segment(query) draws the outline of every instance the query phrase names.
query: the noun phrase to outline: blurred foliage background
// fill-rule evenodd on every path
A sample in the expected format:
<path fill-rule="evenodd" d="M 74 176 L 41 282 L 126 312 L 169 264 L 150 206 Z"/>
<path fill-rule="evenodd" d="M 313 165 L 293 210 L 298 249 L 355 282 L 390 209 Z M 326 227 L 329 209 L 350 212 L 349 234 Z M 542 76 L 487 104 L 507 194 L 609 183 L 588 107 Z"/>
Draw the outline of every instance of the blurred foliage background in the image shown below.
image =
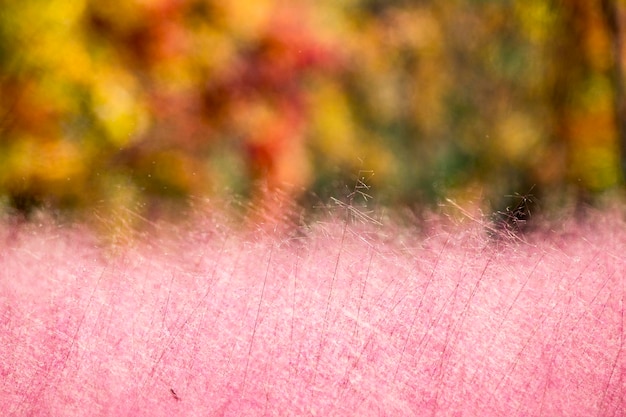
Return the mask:
<path fill-rule="evenodd" d="M 376 173 L 368 179 L 380 204 L 426 207 L 450 197 L 460 202 L 478 198 L 487 210 L 507 206 L 505 195 L 528 192 L 557 206 L 566 200 L 589 202 L 608 191 L 620 190 L 624 183 L 625 111 L 623 81 L 623 28 L 626 6 L 622 0 L 383 0 L 306 1 L 128 0 L 120 3 L 103 0 L 0 0 L 0 196 L 4 207 L 26 213 L 40 205 L 66 211 L 112 213 L 119 208 L 144 208 L 148 216 L 191 197 L 236 194 L 264 205 L 275 190 L 298 202 L 313 193 L 323 199 L 338 193 L 361 168 Z"/>

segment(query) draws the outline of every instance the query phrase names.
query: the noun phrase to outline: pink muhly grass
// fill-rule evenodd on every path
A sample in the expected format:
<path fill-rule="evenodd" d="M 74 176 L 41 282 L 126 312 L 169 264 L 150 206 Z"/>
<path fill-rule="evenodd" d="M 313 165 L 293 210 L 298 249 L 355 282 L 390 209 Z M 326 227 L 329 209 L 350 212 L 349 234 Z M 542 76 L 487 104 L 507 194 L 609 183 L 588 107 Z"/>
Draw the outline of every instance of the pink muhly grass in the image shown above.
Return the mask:
<path fill-rule="evenodd" d="M 416 416 L 626 416 L 626 354 L 624 350 L 624 312 L 626 257 L 626 223 L 612 212 L 592 214 L 587 220 L 529 234 L 522 239 L 489 237 L 481 223 L 451 225 L 436 218 L 417 225 L 355 224 L 332 218 L 282 233 L 238 231 L 198 217 L 189 227 L 150 233 L 128 244 L 106 248 L 81 227 L 5 226 L 0 255 L 0 402 L 5 416 L 249 416 L 265 415 Z"/>

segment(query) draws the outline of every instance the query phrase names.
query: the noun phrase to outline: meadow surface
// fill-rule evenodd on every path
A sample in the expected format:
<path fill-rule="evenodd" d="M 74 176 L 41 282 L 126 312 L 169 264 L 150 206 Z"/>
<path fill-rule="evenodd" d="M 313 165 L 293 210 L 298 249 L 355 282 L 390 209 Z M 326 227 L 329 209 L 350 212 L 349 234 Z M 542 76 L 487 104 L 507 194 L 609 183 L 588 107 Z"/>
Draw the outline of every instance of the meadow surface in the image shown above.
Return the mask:
<path fill-rule="evenodd" d="M 119 245 L 104 244 L 84 226 L 4 223 L 0 235 L 0 402 L 3 415 L 12 416 L 451 416 L 626 416 L 626 353 L 624 347 L 624 316 L 626 256 L 626 224 L 619 214 L 601 211 L 578 221 L 562 221 L 520 237 L 490 235 L 483 223 L 434 217 L 417 224 L 354 224 L 331 218 L 280 232 L 242 230 L 200 214 L 186 226 L 157 228 Z"/>

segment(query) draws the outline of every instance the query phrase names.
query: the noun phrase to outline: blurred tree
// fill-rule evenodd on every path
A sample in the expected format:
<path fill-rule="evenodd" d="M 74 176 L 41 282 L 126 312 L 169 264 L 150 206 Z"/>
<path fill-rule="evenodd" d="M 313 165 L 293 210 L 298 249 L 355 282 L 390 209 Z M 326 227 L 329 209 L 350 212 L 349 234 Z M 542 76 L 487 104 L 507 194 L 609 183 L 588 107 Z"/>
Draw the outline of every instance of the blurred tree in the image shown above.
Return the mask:
<path fill-rule="evenodd" d="M 626 93 L 624 83 L 624 31 L 623 27 L 625 13 L 623 1 L 613 0 L 602 0 L 602 9 L 611 41 L 611 47 L 612 65 L 610 70 L 614 93 L 614 109 L 618 132 L 620 149 L 620 160 L 622 180 L 626 179 Z"/>
<path fill-rule="evenodd" d="M 205 164 L 211 154 L 226 148 L 237 154 L 248 173 L 236 173 L 249 183 L 258 180 L 270 188 L 308 185 L 308 161 L 304 148 L 303 133 L 307 123 L 307 75 L 334 71 L 336 58 L 328 46 L 319 41 L 307 23 L 307 10 L 295 6 L 281 7 L 269 1 L 251 8 L 243 3 L 226 6 L 209 0 L 157 1 L 132 1 L 119 5 L 97 0 L 76 1 L 71 7 L 62 0 L 40 7 L 40 1 L 29 0 L 4 10 L 0 18 L 3 73 L 2 136 L 4 162 L 0 171 L 0 185 L 15 207 L 23 211 L 43 200 L 62 207 L 81 206 L 103 200 L 112 207 L 124 201 L 140 201 L 141 195 L 154 199 L 204 194 L 223 180 L 231 180 Z M 243 30 L 238 14 L 256 8 L 255 23 Z M 31 39 L 38 39 L 36 49 L 20 47 Z M 33 22 L 29 27 L 18 22 Z"/>
<path fill-rule="evenodd" d="M 567 156 L 567 173 L 568 182 L 577 188 L 580 200 L 588 201 L 593 193 L 608 189 L 621 182 L 619 163 L 619 145 L 615 101 L 619 93 L 616 89 L 616 83 L 610 28 L 607 27 L 600 1 L 567 0 L 560 3 L 560 23 L 553 42 L 553 74 L 551 80 L 553 94 L 551 104 L 553 111 L 554 138 L 562 144 Z"/>
<path fill-rule="evenodd" d="M 585 200 L 622 183 L 626 157 L 626 125 L 623 77 L 623 6 L 619 0 L 505 1 L 387 1 L 355 0 L 350 2 L 261 0 L 256 2 L 204 0 L 131 0 L 118 5 L 102 0 L 28 0 L 2 3 L 0 20 L 0 191 L 6 203 L 24 212 L 41 203 L 63 208 L 101 207 L 103 211 L 144 204 L 156 213 L 164 200 L 183 201 L 191 195 L 204 195 L 223 189 L 249 196 L 256 205 L 267 206 L 272 200 L 264 190 L 279 191 L 294 198 L 307 188 L 323 196 L 336 195 L 341 179 L 363 167 L 375 171 L 372 183 L 381 203 L 434 204 L 450 196 L 463 202 L 482 195 L 481 207 L 503 212 L 517 205 L 504 196 L 531 191 L 540 199 L 573 193 Z"/>

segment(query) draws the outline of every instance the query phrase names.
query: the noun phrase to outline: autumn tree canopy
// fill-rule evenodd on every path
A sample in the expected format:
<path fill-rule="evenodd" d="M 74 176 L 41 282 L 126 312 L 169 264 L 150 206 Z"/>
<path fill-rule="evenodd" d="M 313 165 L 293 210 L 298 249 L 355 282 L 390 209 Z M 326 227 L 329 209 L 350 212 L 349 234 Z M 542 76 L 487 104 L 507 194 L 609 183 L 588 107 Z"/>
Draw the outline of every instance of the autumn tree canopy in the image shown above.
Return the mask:
<path fill-rule="evenodd" d="M 60 208 L 151 206 L 163 201 L 182 201 L 191 196 L 233 193 L 255 199 L 276 189 L 297 199 L 311 191 L 322 197 L 333 193 L 362 167 L 375 172 L 371 180 L 381 203 L 431 204 L 449 195 L 461 200 L 480 196 L 491 207 L 501 206 L 505 195 L 530 190 L 541 197 L 589 199 L 623 184 L 626 107 L 623 83 L 623 5 L 618 0 L 508 1 L 299 1 L 132 0 L 115 4 L 102 0 L 25 0 L 18 2 L 0 1 L 0 192 L 5 206 L 27 211 L 40 203 Z"/>

